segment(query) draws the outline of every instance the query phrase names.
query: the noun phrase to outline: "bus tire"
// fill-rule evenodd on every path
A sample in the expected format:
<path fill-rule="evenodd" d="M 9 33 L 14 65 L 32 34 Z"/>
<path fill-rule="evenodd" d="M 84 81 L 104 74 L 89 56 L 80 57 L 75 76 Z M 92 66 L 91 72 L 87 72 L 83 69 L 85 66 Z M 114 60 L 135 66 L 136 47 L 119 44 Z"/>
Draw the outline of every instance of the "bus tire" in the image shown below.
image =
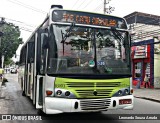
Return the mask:
<path fill-rule="evenodd" d="M 37 114 L 41 116 L 46 116 L 46 113 L 43 112 L 42 109 L 38 109 Z"/>
<path fill-rule="evenodd" d="M 25 91 L 23 91 L 22 94 L 22 96 L 26 96 Z"/>

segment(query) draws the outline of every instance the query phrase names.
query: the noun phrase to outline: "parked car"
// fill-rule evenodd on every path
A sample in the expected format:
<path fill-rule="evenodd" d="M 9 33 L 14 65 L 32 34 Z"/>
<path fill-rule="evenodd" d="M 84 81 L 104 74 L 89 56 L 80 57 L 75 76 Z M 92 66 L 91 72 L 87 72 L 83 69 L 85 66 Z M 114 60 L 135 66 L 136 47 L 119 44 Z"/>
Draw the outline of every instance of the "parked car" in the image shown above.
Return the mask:
<path fill-rule="evenodd" d="M 15 73 L 16 74 L 17 73 L 17 69 L 15 68 L 10 68 L 10 73 Z"/>

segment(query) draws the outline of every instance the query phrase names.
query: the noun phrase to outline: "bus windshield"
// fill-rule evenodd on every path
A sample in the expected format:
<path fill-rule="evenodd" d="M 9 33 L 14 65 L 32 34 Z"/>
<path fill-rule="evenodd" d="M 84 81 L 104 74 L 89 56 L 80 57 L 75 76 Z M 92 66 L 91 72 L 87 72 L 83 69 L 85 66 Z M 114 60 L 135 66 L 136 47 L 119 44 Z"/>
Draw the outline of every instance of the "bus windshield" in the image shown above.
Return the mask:
<path fill-rule="evenodd" d="M 57 25 L 53 25 L 53 31 L 54 39 L 51 39 L 50 42 L 56 42 L 54 43 L 50 43 L 56 45 L 56 49 L 55 46 L 50 46 L 50 49 L 48 57 L 48 73 L 51 74 L 106 74 L 129 74 L 131 73 L 130 66 L 130 48 L 128 36 L 128 32 L 116 30 L 100 28 L 90 27 L 84 27 L 80 26 L 72 25 L 72 29 L 70 25 L 65 25 L 55 24 Z M 50 51 L 55 51 L 57 55 L 53 55 L 56 54 Z"/>

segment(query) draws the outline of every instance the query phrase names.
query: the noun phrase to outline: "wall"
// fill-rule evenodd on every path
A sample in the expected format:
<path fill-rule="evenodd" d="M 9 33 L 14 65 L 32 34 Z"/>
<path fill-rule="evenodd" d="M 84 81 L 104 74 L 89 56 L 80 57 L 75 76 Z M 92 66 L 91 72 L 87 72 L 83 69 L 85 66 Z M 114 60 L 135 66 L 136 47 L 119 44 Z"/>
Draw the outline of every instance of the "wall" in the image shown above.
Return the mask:
<path fill-rule="evenodd" d="M 160 88 L 160 54 L 154 54 L 154 88 Z"/>

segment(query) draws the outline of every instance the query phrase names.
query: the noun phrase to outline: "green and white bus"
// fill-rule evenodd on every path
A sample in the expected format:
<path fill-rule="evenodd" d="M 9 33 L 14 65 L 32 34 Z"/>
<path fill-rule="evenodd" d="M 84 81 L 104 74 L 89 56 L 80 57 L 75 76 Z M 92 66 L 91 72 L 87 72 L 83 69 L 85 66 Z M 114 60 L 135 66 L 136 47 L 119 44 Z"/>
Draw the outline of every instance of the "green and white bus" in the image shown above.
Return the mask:
<path fill-rule="evenodd" d="M 134 99 L 133 96 L 131 67 L 130 50 L 131 45 L 129 33 L 126 22 L 123 18 L 102 14 L 69 10 L 64 10 L 61 5 L 52 5 L 51 9 L 43 23 L 34 31 L 28 40 L 21 49 L 18 79 L 22 89 L 23 90 L 22 95 L 27 96 L 32 100 L 36 108 L 47 114 L 55 114 L 65 112 L 97 112 L 112 109 L 133 109 L 133 103 Z"/>

